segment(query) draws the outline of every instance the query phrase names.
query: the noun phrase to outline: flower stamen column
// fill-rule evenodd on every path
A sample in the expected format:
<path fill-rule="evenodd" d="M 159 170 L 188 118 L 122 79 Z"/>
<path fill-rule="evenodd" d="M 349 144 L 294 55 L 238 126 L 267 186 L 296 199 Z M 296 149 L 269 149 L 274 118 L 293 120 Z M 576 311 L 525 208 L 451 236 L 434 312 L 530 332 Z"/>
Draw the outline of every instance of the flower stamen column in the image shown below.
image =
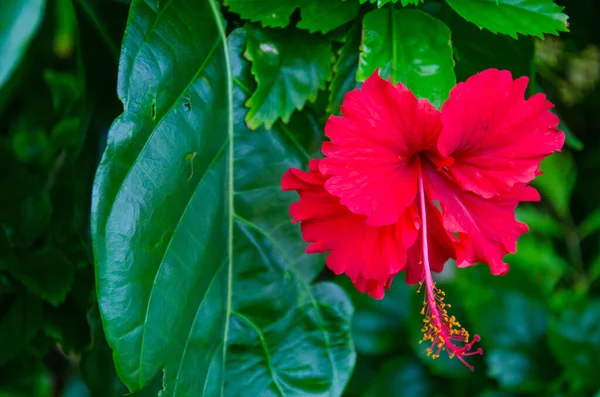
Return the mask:
<path fill-rule="evenodd" d="M 425 316 L 422 331 L 424 335 L 420 343 L 428 341 L 432 343 L 426 353 L 434 359 L 438 358 L 442 350 L 446 350 L 450 358 L 456 357 L 472 371 L 473 367 L 466 362 L 464 357 L 483 353 L 481 347 L 474 351 L 470 351 L 473 345 L 481 339 L 477 334 L 470 340 L 469 333 L 463 328 L 454 316 L 450 316 L 447 312 L 447 308 L 450 308 L 450 304 L 444 303 L 445 293 L 438 288 L 433 280 L 430 268 L 427 232 L 427 217 L 422 173 L 420 170 L 418 180 L 420 208 L 422 241 L 422 257 L 424 272 L 425 295 L 421 314 Z M 422 280 L 419 292 L 423 284 Z"/>

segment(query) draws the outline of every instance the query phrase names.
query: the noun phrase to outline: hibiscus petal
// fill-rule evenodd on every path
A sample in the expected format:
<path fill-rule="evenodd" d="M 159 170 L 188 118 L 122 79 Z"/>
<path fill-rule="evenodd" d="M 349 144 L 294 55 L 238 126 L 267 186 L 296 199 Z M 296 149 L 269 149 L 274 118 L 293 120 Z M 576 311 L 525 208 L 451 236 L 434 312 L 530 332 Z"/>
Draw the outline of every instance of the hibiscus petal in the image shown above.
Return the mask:
<path fill-rule="evenodd" d="M 516 252 L 516 242 L 519 236 L 528 231 L 528 226 L 515 220 L 515 209 L 520 201 L 538 201 L 540 197 L 535 189 L 521 185 L 515 185 L 511 191 L 502 196 L 486 199 L 471 192 L 462 190 L 455 182 L 451 180 L 449 175 L 437 170 L 431 163 L 425 163 L 423 169 L 426 194 L 432 199 L 440 202 L 443 215 L 443 225 L 447 232 L 458 234 L 460 243 L 455 243 L 457 266 L 462 267 L 470 266 L 479 261 L 489 265 L 493 275 L 501 275 L 506 273 L 510 267 L 503 260 L 505 254 Z"/>
<path fill-rule="evenodd" d="M 330 116 L 324 131 L 331 141 L 323 144 L 323 153 L 328 157 L 320 161 L 320 169 L 323 174 L 331 176 L 325 184 L 327 191 L 340 199 L 341 203 L 355 213 L 367 216 L 369 224 L 378 226 L 395 223 L 402 217 L 406 208 L 413 204 L 416 195 L 418 170 L 414 156 L 419 151 L 434 148 L 441 129 L 440 113 L 426 100 L 418 100 L 402 83 L 395 86 L 390 82 L 381 79 L 376 72 L 363 83 L 362 89 L 350 91 L 345 97 L 341 109 L 342 117 Z"/>
<path fill-rule="evenodd" d="M 301 200 L 291 205 L 290 213 L 295 221 L 302 221 L 301 228 L 304 241 L 312 243 L 307 248 L 307 253 L 325 252 L 330 251 L 326 261 L 327 266 L 335 273 L 348 275 L 359 290 L 367 292 L 376 299 L 383 297 L 383 289 L 388 287 L 392 277 L 404 268 L 406 261 L 406 251 L 415 241 L 419 224 L 416 206 L 410 206 L 397 223 L 380 227 L 367 225 L 367 216 L 354 214 L 341 204 L 338 198 L 328 193 L 324 187 L 327 178 L 318 171 L 319 161 L 314 159 L 309 165 L 310 171 L 306 172 L 296 169 L 289 169 L 282 179 L 282 190 L 297 190 Z"/>
<path fill-rule="evenodd" d="M 556 129 L 559 121 L 557 116 L 548 111 L 554 106 L 541 94 L 536 94 L 525 101 L 524 97 L 528 79 L 523 77 L 513 81 L 511 72 L 488 69 L 458 84 L 451 92 L 449 98 L 442 108 L 442 117 L 443 129 L 439 137 L 438 150 L 444 156 L 452 156 L 454 163 L 448 169 L 450 173 L 463 188 L 487 198 L 507 192 L 517 183 L 527 184 L 536 177 L 540 162 L 546 156 L 562 148 L 564 141 L 564 134 Z"/>

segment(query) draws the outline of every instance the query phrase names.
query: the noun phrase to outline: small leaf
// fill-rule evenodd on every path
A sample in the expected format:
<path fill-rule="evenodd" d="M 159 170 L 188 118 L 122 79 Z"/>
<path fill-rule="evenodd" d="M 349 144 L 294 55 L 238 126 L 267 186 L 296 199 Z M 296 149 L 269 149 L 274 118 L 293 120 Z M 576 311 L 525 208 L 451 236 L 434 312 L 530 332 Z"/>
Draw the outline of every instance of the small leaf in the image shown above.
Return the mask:
<path fill-rule="evenodd" d="M 468 21 L 473 23 L 481 28 L 485 28 L 494 33 L 502 33 L 517 38 L 517 33 L 528 35 L 533 35 L 543 38 L 544 33 L 557 34 L 561 31 L 568 31 L 567 16 L 561 12 L 563 8 L 557 5 L 551 0 L 447 0 L 448 4 L 459 14 Z"/>
<path fill-rule="evenodd" d="M 42 250 L 33 252 L 21 258 L 7 269 L 13 276 L 26 286 L 31 293 L 40 297 L 55 306 L 64 301 L 65 298 L 70 289 L 74 279 L 74 270 L 73 266 L 64 255 L 61 251 L 50 247 Z"/>
<path fill-rule="evenodd" d="M 242 18 L 261 23 L 264 27 L 285 27 L 289 25 L 291 16 L 296 8 L 300 8 L 300 21 L 296 27 L 314 32 L 318 31 L 325 33 L 338 27 L 354 19 L 358 12 L 359 4 L 354 0 L 330 0 L 326 1 L 316 0 L 294 0 L 290 1 L 272 0 L 225 0 L 224 4 L 231 11 L 239 14 Z"/>
<path fill-rule="evenodd" d="M 27 49 L 29 44 L 38 28 L 43 16 L 45 7 L 45 0 L 11 0 L 2 2 L 0 17 L 0 89 L 7 82 L 10 76 L 21 60 Z"/>
<path fill-rule="evenodd" d="M 421 11 L 404 9 L 382 9 L 369 12 L 365 17 L 363 23 L 363 41 L 361 47 L 360 61 L 357 73 L 357 79 L 364 82 L 378 67 L 381 78 L 390 78 L 394 84 L 401 82 L 414 92 L 418 98 L 427 98 L 435 106 L 439 108 L 448 97 L 450 89 L 454 87 L 456 80 L 453 69 L 452 48 L 450 42 L 450 31 L 444 23 Z"/>
<path fill-rule="evenodd" d="M 552 155 L 543 160 L 540 166 L 540 170 L 545 173 L 539 176 L 534 180 L 533 185 L 539 189 L 544 199 L 550 202 L 560 216 L 565 216 L 569 209 L 571 197 L 577 178 L 577 170 L 572 157 L 569 152 L 560 152 Z"/>
<path fill-rule="evenodd" d="M 315 36 L 293 29 L 284 30 L 266 29 L 261 29 L 254 27 L 248 27 L 248 36 L 246 54 L 246 58 L 252 62 L 251 70 L 258 85 L 256 90 L 246 103 L 249 110 L 245 120 L 251 129 L 255 129 L 264 124 L 267 129 L 271 128 L 276 120 L 280 118 L 287 123 L 294 110 L 301 110 L 307 101 L 312 101 L 316 100 L 319 89 L 324 89 L 332 74 L 331 67 L 332 54 L 330 42 L 322 36 Z"/>
<path fill-rule="evenodd" d="M 345 42 L 339 52 L 338 57 L 333 69 L 334 73 L 333 78 L 329 87 L 330 94 L 327 108 L 327 112 L 339 114 L 340 109 L 344 96 L 347 92 L 360 86 L 356 78 L 359 60 L 359 48 L 361 40 L 361 23 L 357 21 L 345 36 Z"/>

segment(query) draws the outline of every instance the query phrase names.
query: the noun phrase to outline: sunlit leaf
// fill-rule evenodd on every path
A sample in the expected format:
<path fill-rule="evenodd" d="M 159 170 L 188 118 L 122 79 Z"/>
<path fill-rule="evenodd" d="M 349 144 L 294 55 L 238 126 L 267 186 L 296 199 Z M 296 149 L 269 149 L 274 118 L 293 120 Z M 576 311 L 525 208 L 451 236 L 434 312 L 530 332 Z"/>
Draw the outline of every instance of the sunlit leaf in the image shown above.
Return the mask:
<path fill-rule="evenodd" d="M 561 31 L 568 31 L 567 17 L 562 11 L 563 7 L 554 4 L 553 0 L 446 0 L 462 17 L 480 27 L 488 29 L 493 33 L 502 33 L 517 38 L 517 33 L 542 37 L 544 33 L 557 34 Z"/>
<path fill-rule="evenodd" d="M 379 67 L 379 74 L 384 78 L 390 78 L 393 83 L 401 82 L 414 92 L 417 97 L 429 99 L 434 106 L 439 107 L 447 99 L 450 90 L 456 83 L 450 38 L 450 31 L 444 23 L 421 11 L 404 9 L 390 9 L 373 10 L 365 16 L 363 22 L 363 37 L 357 79 L 362 82 Z"/>

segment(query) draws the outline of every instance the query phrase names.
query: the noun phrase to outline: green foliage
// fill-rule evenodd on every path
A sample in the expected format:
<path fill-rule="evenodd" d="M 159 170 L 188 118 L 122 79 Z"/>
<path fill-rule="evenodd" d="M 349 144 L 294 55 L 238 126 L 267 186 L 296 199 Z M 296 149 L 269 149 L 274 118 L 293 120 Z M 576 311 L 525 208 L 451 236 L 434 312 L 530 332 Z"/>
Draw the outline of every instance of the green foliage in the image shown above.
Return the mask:
<path fill-rule="evenodd" d="M 600 207 L 596 194 L 600 164 L 598 73 L 596 18 L 600 8 L 590 0 L 567 4 L 574 34 L 543 41 L 533 37 L 567 31 L 567 18 L 559 1 L 541 0 L 289 0 L 168 0 L 0 0 L 0 397 L 241 396 L 383 396 L 574 397 L 598 395 L 600 357 Z M 440 108 L 455 83 L 491 67 L 530 77 L 529 95 L 543 91 L 554 104 L 567 138 L 565 150 L 544 160 L 536 186 L 543 201 L 519 206 L 516 217 L 531 230 L 518 240 L 517 253 L 504 258 L 512 268 L 505 277 L 493 277 L 485 264 L 459 270 L 451 260 L 436 280 L 456 316 L 471 334 L 480 334 L 484 355 L 468 357 L 476 372 L 444 356 L 432 361 L 421 343 L 423 295 L 398 276 L 382 301 L 359 293 L 346 276 L 335 277 L 324 265 L 324 256 L 306 254 L 298 224 L 290 224 L 289 207 L 298 195 L 280 190 L 281 175 L 290 167 L 306 168 L 309 159 L 321 156 L 324 123 L 331 114 L 340 114 L 343 97 L 379 69 L 380 76 L 402 83 Z"/>
<path fill-rule="evenodd" d="M 249 127 L 255 129 L 263 124 L 269 130 L 280 117 L 287 124 L 294 110 L 301 110 L 307 101 L 316 101 L 318 89 L 324 89 L 327 81 L 331 78 L 331 62 L 332 56 L 330 43 L 326 38 L 318 37 L 311 37 L 303 32 L 295 30 L 284 31 L 263 29 L 248 27 L 248 37 L 245 55 L 252 63 L 251 71 L 257 81 L 257 87 L 255 91 L 245 104 L 249 109 L 246 118 Z"/>
<path fill-rule="evenodd" d="M 358 3 L 354 0 L 330 0 L 325 2 L 318 0 L 294 0 L 290 1 L 270 0 L 225 0 L 224 4 L 233 12 L 239 14 L 242 18 L 261 23 L 265 27 L 286 27 L 290 22 L 290 18 L 295 9 L 300 8 L 301 19 L 297 26 L 298 28 L 305 29 L 312 33 L 318 31 L 325 33 L 342 25 L 354 19 L 358 11 Z"/>
<path fill-rule="evenodd" d="M 148 32 L 131 30 L 140 23 L 137 18 L 154 18 L 153 14 L 131 13 L 127 30 L 148 37 L 143 43 L 133 34 L 127 34 L 122 49 L 136 55 L 121 65 L 119 87 L 125 111 L 111 127 L 110 136 L 121 138 L 109 142 L 96 177 L 92 210 L 92 230 L 98 277 L 99 302 L 109 344 L 113 347 L 119 375 L 130 389 L 139 390 L 154 378 L 158 370 L 165 368 L 163 395 L 190 394 L 203 388 L 209 396 L 223 390 L 230 395 L 239 395 L 252 378 L 253 395 L 297 390 L 295 395 L 341 394 L 354 360 L 349 338 L 349 319 L 352 309 L 343 292 L 333 284 L 308 285 L 322 265 L 303 255 L 303 245 L 297 229 L 287 223 L 286 209 L 292 198 L 278 189 L 279 176 L 288 168 L 306 163 L 305 150 L 291 132 L 270 130 L 252 134 L 243 124 L 246 92 L 254 83 L 249 78 L 247 63 L 240 57 L 245 44 L 242 29 L 231 35 L 229 49 L 215 3 L 189 11 L 179 25 L 150 19 Z M 178 43 L 177 52 L 193 54 L 183 62 L 170 51 L 161 52 L 159 33 L 176 36 L 185 30 L 189 36 Z M 162 75 L 158 63 L 148 68 L 149 56 L 172 70 L 169 86 L 155 92 L 143 89 L 152 81 L 160 81 Z M 313 368 L 314 387 L 303 387 L 305 366 Z M 169 10 L 175 14 L 188 8 L 186 1 L 174 1 Z M 260 33 L 248 30 L 249 53 L 255 52 L 251 42 Z M 304 353 L 295 364 L 286 363 L 285 356 Z M 134 199 L 142 188 L 147 192 L 145 202 Z M 140 225 L 152 213 L 159 221 Z M 261 257 L 265 250 L 276 252 L 268 261 Z M 173 289 L 173 278 L 187 281 Z M 202 110 L 207 107 L 216 110 L 208 115 Z M 302 342 L 307 333 L 314 338 Z M 233 291 L 246 291 L 242 297 Z M 142 67 L 147 73 L 136 73 Z"/>
<path fill-rule="evenodd" d="M 45 5 L 45 0 L 1 0 L 0 7 L 2 11 L 0 15 L 0 55 L 0 89 L 4 86 L 23 57 L 33 36 L 36 32 L 41 21 Z"/>
<path fill-rule="evenodd" d="M 357 74 L 357 79 L 362 82 L 377 69 L 383 78 L 390 78 L 393 83 L 401 82 L 414 92 L 417 97 L 429 99 L 434 106 L 439 107 L 447 98 L 450 90 L 456 83 L 453 67 L 452 51 L 450 37 L 450 30 L 440 21 L 421 11 L 411 10 L 397 10 L 392 8 L 372 11 L 363 18 L 363 40 L 360 48 L 361 52 Z"/>
<path fill-rule="evenodd" d="M 517 33 L 536 36 L 543 38 L 543 34 L 557 34 L 562 31 L 568 31 L 567 16 L 562 12 L 562 7 L 557 6 L 552 0 L 447 0 L 448 4 L 462 17 L 480 27 L 488 29 L 493 33 L 502 33 L 517 39 Z"/>

